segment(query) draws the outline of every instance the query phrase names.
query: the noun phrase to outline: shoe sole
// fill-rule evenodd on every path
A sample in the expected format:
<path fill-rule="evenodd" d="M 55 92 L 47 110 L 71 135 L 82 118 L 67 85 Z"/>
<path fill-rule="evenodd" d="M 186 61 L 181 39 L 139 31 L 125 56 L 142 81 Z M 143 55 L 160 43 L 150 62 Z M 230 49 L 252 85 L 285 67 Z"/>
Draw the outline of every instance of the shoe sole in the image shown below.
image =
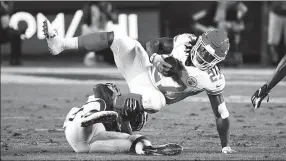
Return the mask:
<path fill-rule="evenodd" d="M 179 145 L 174 143 L 169 143 L 171 144 L 168 144 L 156 147 L 157 146 L 153 146 L 152 149 L 144 149 L 146 155 L 168 155 L 166 156 L 178 155 L 182 153 L 183 149 L 183 147 Z"/>

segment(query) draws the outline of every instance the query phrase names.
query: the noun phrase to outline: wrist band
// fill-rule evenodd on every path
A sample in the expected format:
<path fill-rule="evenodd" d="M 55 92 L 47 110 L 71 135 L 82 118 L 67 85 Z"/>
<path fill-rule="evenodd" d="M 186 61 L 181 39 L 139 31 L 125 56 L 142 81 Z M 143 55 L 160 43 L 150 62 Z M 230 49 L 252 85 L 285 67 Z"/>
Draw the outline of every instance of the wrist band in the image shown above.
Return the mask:
<path fill-rule="evenodd" d="M 155 53 L 151 55 L 150 57 L 150 61 L 152 64 L 154 60 L 156 55 L 158 54 L 156 53 Z"/>

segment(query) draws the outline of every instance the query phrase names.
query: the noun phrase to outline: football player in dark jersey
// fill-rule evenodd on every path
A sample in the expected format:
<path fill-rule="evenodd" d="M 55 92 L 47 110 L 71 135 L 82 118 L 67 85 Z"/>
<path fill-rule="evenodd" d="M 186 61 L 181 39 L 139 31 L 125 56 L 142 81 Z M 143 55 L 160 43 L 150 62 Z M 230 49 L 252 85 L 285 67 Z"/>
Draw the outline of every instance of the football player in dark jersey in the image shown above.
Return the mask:
<path fill-rule="evenodd" d="M 132 115 L 132 110 L 128 108 L 133 108 L 141 104 L 137 101 L 135 97 L 129 95 L 125 96 L 121 95 L 117 87 L 113 84 L 108 83 L 106 84 L 99 84 L 94 87 L 94 95 L 89 96 L 87 101 L 81 108 L 73 107 L 68 114 L 64 123 L 65 133 L 67 140 L 75 152 L 103 152 L 107 153 L 118 152 L 130 152 L 142 155 L 177 155 L 181 153 L 183 149 L 180 145 L 172 143 L 168 144 L 155 146 L 145 137 L 141 135 L 135 134 L 130 135 L 122 131 L 119 119 L 123 114 L 125 118 L 130 118 L 131 127 L 134 131 L 142 127 L 145 122 L 145 120 L 141 122 L 137 117 L 145 118 L 144 111 L 142 116 L 138 116 L 138 114 Z M 124 99 L 124 107 L 118 107 L 123 103 L 117 103 Z M 123 97 L 125 98 L 118 98 Z"/>

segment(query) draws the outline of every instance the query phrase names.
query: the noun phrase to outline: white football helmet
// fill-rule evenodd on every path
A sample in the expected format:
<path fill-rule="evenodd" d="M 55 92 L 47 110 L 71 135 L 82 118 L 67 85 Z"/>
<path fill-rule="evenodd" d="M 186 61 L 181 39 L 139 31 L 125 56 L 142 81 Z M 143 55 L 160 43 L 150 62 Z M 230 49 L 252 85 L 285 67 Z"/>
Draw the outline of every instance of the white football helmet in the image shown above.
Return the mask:
<path fill-rule="evenodd" d="M 230 46 L 229 41 L 227 35 L 224 31 L 218 30 L 211 30 L 207 32 L 206 32 L 200 36 L 199 37 L 196 43 L 191 50 L 190 54 L 191 60 L 194 65 L 201 70 L 205 70 L 209 69 L 213 67 L 218 63 L 225 59 L 226 56 Z"/>

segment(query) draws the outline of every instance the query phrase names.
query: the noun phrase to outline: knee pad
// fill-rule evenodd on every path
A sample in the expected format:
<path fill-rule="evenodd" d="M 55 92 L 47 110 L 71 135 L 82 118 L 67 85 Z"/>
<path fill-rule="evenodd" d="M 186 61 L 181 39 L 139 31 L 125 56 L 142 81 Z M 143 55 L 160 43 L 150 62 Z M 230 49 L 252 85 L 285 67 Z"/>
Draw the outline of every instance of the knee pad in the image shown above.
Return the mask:
<path fill-rule="evenodd" d="M 225 102 L 221 103 L 218 107 L 218 111 L 222 119 L 224 119 L 228 117 L 229 117 L 229 113 L 226 107 Z"/>

